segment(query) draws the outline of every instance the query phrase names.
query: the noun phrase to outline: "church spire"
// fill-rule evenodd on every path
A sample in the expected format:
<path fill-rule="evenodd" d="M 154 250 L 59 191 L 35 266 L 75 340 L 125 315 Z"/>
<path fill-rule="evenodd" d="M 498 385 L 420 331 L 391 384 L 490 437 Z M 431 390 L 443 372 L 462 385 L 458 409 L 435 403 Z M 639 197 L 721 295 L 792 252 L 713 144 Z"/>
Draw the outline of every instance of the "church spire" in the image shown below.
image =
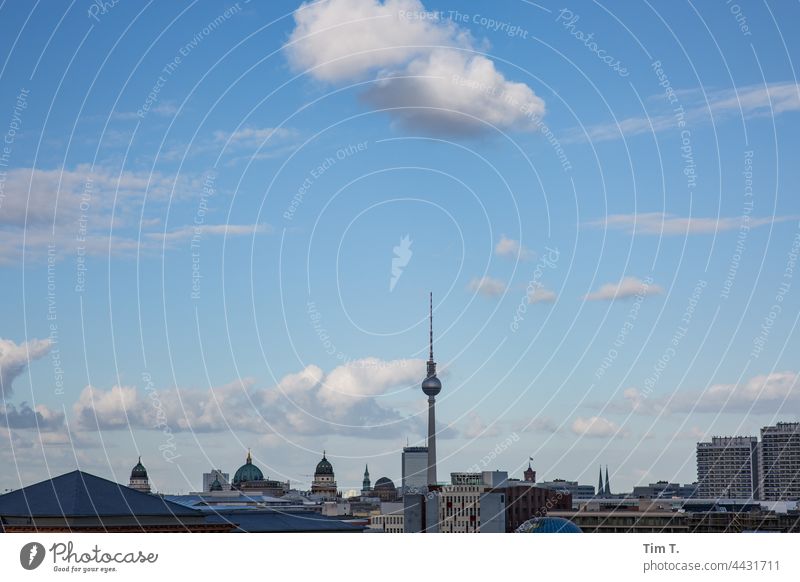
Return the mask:
<path fill-rule="evenodd" d="M 610 496 L 611 494 L 610 486 L 609 481 L 608 467 L 606 464 L 605 483 L 605 488 L 604 492 L 606 496 Z"/>
<path fill-rule="evenodd" d="M 367 492 L 371 490 L 371 485 L 369 473 L 368 469 L 368 465 L 365 465 L 365 470 L 362 485 L 362 492 Z"/>
<path fill-rule="evenodd" d="M 597 491 L 597 496 L 601 498 L 604 494 L 603 476 L 602 471 L 602 466 L 600 466 L 599 471 L 599 475 Z"/>

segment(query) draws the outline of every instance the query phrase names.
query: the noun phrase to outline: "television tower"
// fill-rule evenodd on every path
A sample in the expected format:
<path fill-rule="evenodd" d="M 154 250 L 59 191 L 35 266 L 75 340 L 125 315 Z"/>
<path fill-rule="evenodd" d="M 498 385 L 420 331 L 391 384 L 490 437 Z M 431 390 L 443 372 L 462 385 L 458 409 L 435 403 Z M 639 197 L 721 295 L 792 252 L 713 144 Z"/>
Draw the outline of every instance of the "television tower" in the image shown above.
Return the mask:
<path fill-rule="evenodd" d="M 427 363 L 427 374 L 426 378 L 422 383 L 422 390 L 428 397 L 428 435 L 427 439 L 428 455 L 427 480 L 428 485 L 434 485 L 437 483 L 436 460 L 436 439 L 435 416 L 435 396 L 439 394 L 442 386 L 440 381 L 436 375 L 436 364 L 433 357 L 433 338 L 432 315 L 432 292 L 430 293 L 429 314 L 429 359 Z"/>

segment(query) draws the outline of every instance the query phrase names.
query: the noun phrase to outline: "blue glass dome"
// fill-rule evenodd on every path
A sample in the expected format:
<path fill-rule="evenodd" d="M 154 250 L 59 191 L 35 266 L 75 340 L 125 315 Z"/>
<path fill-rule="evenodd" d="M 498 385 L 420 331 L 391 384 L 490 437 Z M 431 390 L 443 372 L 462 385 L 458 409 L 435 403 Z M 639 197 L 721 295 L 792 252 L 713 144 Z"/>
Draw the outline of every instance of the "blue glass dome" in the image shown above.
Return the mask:
<path fill-rule="evenodd" d="M 516 529 L 515 533 L 582 533 L 582 530 L 576 525 L 567 519 L 556 517 L 536 517 L 525 522 Z"/>

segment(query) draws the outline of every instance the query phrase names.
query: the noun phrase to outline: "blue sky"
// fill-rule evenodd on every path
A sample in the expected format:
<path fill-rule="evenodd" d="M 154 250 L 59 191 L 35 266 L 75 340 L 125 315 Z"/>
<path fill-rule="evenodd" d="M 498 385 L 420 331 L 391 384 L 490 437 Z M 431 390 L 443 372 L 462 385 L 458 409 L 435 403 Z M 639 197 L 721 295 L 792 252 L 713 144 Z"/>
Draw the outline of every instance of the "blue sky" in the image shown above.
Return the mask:
<path fill-rule="evenodd" d="M 0 129 L 5 137 L 0 162 L 0 358 L 4 419 L 0 432 L 0 457 L 16 469 L 0 476 L 0 488 L 19 486 L 75 467 L 124 481 L 140 453 L 159 490 L 195 490 L 211 465 L 233 473 L 249 447 L 268 475 L 304 484 L 326 448 L 342 489 L 357 489 L 365 462 L 373 475 L 400 479 L 399 448 L 423 439 L 427 293 L 434 292 L 436 351 L 444 387 L 438 402 L 440 474 L 473 468 L 504 468 L 518 475 L 531 455 L 539 476 L 594 482 L 597 464 L 609 464 L 614 490 L 661 479 L 693 481 L 695 442 L 710 435 L 751 434 L 776 420 L 798 420 L 797 410 L 800 212 L 797 159 L 800 99 L 794 67 L 799 41 L 785 26 L 799 15 L 791 3 L 574 3 L 568 6 L 517 2 L 471 4 L 408 0 L 332 0 L 324 2 L 107 4 L 7 2 L 0 7 Z"/>

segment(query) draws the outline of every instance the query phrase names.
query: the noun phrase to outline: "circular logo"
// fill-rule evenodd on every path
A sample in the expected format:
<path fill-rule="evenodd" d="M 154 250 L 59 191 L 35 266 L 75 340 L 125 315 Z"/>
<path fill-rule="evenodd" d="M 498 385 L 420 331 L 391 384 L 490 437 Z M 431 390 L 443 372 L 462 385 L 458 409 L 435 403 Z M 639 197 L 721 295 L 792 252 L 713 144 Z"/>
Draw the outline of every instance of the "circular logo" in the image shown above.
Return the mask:
<path fill-rule="evenodd" d="M 20 562 L 23 568 L 27 570 L 33 570 L 40 566 L 44 559 L 46 552 L 44 546 L 37 542 L 30 542 L 23 546 L 20 552 Z"/>

